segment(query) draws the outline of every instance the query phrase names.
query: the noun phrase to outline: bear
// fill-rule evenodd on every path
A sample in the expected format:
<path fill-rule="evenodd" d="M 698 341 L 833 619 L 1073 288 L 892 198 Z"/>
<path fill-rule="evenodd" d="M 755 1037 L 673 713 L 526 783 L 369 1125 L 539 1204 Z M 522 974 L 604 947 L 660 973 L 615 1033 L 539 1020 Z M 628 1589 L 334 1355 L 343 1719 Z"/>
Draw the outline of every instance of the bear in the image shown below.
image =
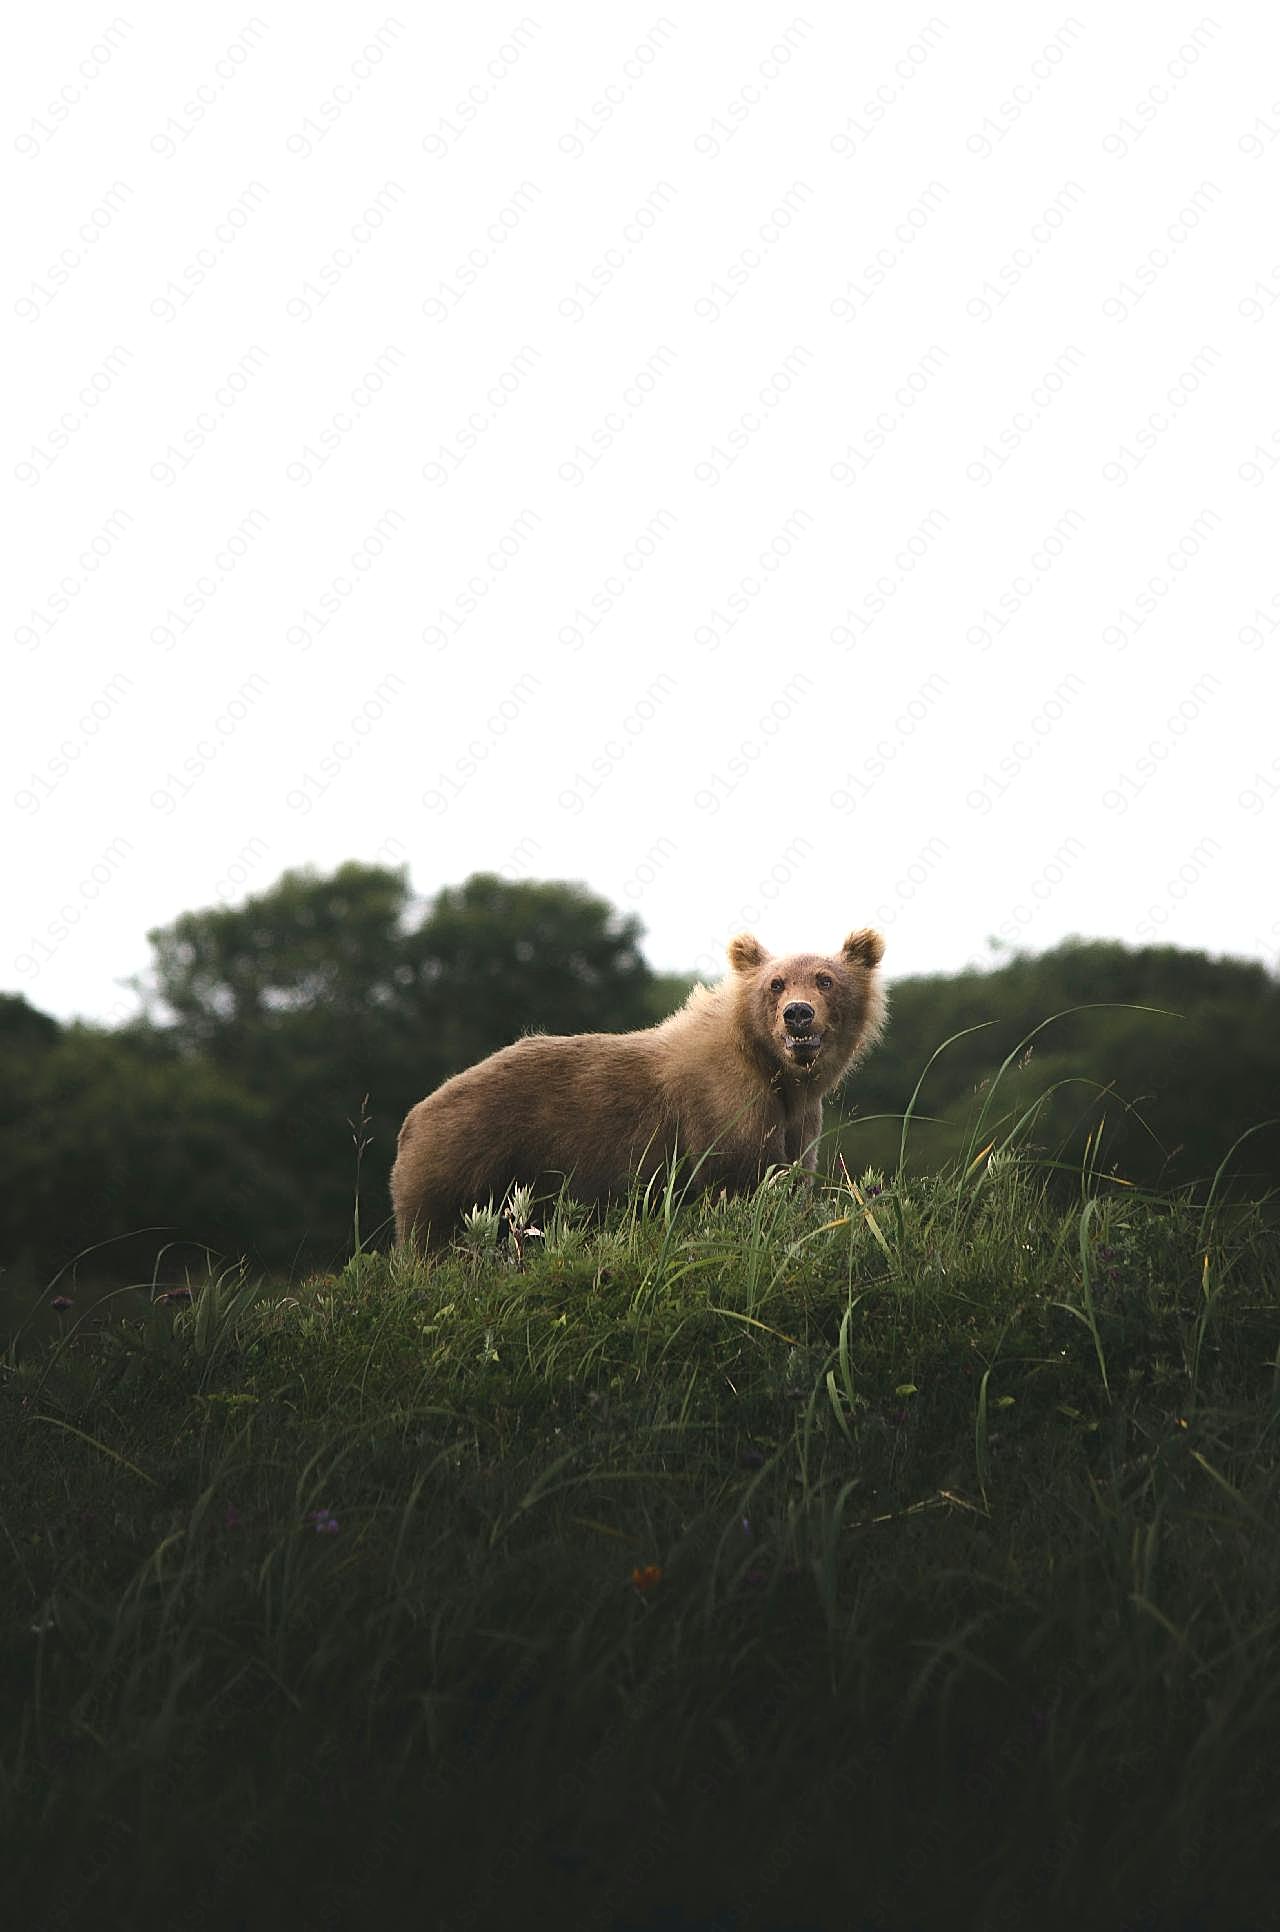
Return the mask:
<path fill-rule="evenodd" d="M 445 1246 L 472 1205 L 503 1202 L 513 1184 L 530 1183 L 539 1196 L 566 1186 L 573 1199 L 597 1208 L 639 1176 L 643 1185 L 678 1155 L 695 1190 L 748 1191 L 775 1164 L 795 1163 L 815 1172 L 823 1100 L 883 1032 L 887 1002 L 878 974 L 884 939 L 872 929 L 851 932 L 838 954 L 772 956 L 752 934 L 738 934 L 727 946 L 730 974 L 714 987 L 696 986 L 680 1009 L 656 1026 L 632 1032 L 525 1036 L 448 1080 L 410 1110 L 402 1126 L 390 1182 L 398 1245 Z"/>

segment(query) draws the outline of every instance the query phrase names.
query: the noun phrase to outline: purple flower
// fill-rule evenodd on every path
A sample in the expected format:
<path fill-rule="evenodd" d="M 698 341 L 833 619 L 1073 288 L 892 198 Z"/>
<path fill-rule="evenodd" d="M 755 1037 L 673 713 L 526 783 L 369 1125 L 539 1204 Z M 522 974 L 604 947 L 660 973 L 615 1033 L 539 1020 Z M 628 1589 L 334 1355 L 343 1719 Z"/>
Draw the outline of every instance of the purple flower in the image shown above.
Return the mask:
<path fill-rule="evenodd" d="M 908 1410 L 904 1407 L 899 1407 L 889 1413 L 889 1420 L 896 1425 L 904 1424 L 908 1419 Z"/>
<path fill-rule="evenodd" d="M 338 1532 L 339 1526 L 338 1520 L 326 1506 L 310 1511 L 308 1520 L 312 1522 L 316 1533 L 327 1534 L 334 1534 Z"/>
<path fill-rule="evenodd" d="M 224 1528 L 228 1530 L 236 1529 L 242 1526 L 242 1517 L 234 1504 L 227 1503 L 224 1519 Z"/>
<path fill-rule="evenodd" d="M 55 1295 L 51 1301 L 51 1306 L 57 1312 L 62 1313 L 72 1308 L 74 1300 L 64 1295 Z"/>
<path fill-rule="evenodd" d="M 742 1450 L 738 1459 L 741 1467 L 752 1469 L 758 1469 L 764 1466 L 765 1458 L 763 1453 L 758 1449 L 749 1447 Z"/>

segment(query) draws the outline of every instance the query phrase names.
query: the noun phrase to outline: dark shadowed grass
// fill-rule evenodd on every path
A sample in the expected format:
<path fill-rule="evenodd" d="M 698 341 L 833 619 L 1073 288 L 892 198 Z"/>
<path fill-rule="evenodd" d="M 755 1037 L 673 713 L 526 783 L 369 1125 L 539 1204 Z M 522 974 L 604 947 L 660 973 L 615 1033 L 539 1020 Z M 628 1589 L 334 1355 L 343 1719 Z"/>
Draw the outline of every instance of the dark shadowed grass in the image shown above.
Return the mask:
<path fill-rule="evenodd" d="M 1280 1912 L 1279 1245 L 1262 1208 L 1146 1197 L 1091 1172 L 1071 1205 L 1050 1201 L 1039 1168 L 1007 1146 L 970 1149 L 954 1173 L 893 1185 L 874 1175 L 816 1186 L 778 1174 L 746 1200 L 639 1212 L 634 1201 L 590 1227 L 566 1203 L 515 1253 L 481 1214 L 461 1247 L 431 1265 L 361 1251 L 343 1273 L 280 1289 L 214 1270 L 186 1294 L 152 1285 L 54 1311 L 47 1295 L 11 1347 L 0 1391 L 4 1580 L 0 1771 L 5 1900 L 40 1927 L 346 1925 L 791 1928 L 1268 1927 Z"/>

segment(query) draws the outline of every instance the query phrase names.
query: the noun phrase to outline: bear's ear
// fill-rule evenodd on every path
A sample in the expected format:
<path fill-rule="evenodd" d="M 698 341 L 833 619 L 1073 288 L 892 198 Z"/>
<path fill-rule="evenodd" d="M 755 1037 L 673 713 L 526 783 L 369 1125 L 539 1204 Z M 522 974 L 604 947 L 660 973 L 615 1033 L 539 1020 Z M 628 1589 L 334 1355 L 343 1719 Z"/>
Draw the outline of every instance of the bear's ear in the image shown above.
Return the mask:
<path fill-rule="evenodd" d="M 885 943 L 882 934 L 872 929 L 861 929 L 850 934 L 843 943 L 842 952 L 847 959 L 867 969 L 872 969 L 878 966 L 883 956 Z"/>
<path fill-rule="evenodd" d="M 743 933 L 731 939 L 727 948 L 727 955 L 732 968 L 739 973 L 749 972 L 760 966 L 768 956 L 758 940 L 752 935 Z"/>

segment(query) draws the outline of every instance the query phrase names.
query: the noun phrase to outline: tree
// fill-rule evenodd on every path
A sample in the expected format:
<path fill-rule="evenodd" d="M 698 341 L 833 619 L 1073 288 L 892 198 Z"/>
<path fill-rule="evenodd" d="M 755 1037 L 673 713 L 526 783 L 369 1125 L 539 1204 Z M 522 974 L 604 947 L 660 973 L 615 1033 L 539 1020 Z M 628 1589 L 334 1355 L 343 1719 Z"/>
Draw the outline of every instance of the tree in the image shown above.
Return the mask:
<path fill-rule="evenodd" d="M 483 873 L 415 908 L 404 870 L 347 863 L 329 877 L 298 869 L 241 906 L 193 911 L 150 935 L 155 961 L 145 993 L 179 1051 L 234 1076 L 266 1111 L 275 1152 L 308 1204 L 301 1235 L 311 1258 L 328 1261 L 341 1251 L 351 1228 L 355 1128 L 367 1098 L 370 1145 L 364 1225 L 372 1228 L 387 1212 L 386 1184 L 400 1122 L 410 1106 L 444 1078 L 532 1028 L 571 1032 L 648 1024 L 652 976 L 639 950 L 640 926 L 579 886 L 554 882 L 511 882 Z"/>
<path fill-rule="evenodd" d="M 889 1033 L 847 1089 L 843 1102 L 850 1115 L 902 1114 L 933 1050 L 967 1028 L 982 1027 L 946 1047 L 927 1074 L 911 1136 L 916 1165 L 927 1168 L 957 1152 L 1004 1058 L 1044 1020 L 1028 1057 L 1005 1075 L 990 1112 L 994 1121 L 1011 1108 L 1015 1116 L 1064 1081 L 1037 1118 L 1033 1139 L 1043 1151 L 1078 1161 L 1086 1134 L 1106 1116 L 1101 1164 L 1143 1184 L 1161 1187 L 1210 1178 L 1238 1135 L 1280 1113 L 1280 984 L 1259 965 L 1166 947 L 1131 950 L 1118 942 L 1072 940 L 1039 957 L 1020 954 L 993 970 L 914 978 L 892 986 Z M 900 1124 L 870 1121 L 846 1136 L 846 1159 L 885 1166 L 896 1160 Z M 1280 1130 L 1253 1135 L 1232 1164 L 1252 1188 L 1274 1182 L 1280 1172 Z"/>
<path fill-rule="evenodd" d="M 246 1064 L 297 1015 L 323 1011 L 337 1027 L 395 1007 L 411 974 L 403 951 L 409 895 L 405 870 L 346 863 L 327 879 L 306 868 L 285 872 L 274 887 L 236 907 L 208 908 L 188 913 L 148 935 L 154 954 L 151 980 L 136 983 L 172 1016 L 175 1035 L 184 1046 L 207 1051 L 222 1063 Z"/>
<path fill-rule="evenodd" d="M 507 882 L 492 874 L 477 874 L 460 886 L 441 890 L 410 942 L 420 1011 L 431 1023 L 449 1070 L 458 1070 L 528 1030 L 562 1033 L 626 1030 L 650 1022 L 649 991 L 653 976 L 640 951 L 641 926 L 635 916 L 621 917 L 604 901 L 578 885 L 556 882 Z"/>
<path fill-rule="evenodd" d="M 16 1055 L 37 1055 L 57 1043 L 62 1030 L 58 1022 L 30 1005 L 24 995 L 0 993 L 0 1051 L 4 1052 L 8 1064 Z"/>
<path fill-rule="evenodd" d="M 23 1256 L 38 1279 L 46 1279 L 80 1250 L 92 1249 L 83 1270 L 94 1278 L 149 1275 L 155 1255 L 167 1243 L 207 1245 L 272 1261 L 288 1260 L 301 1206 L 289 1174 L 274 1157 L 265 1109 L 237 1082 L 202 1060 L 177 1054 L 132 1032 L 113 1033 L 78 1025 L 62 1029 L 51 1048 L 27 1062 L 20 1091 L 8 1085 L 14 1063 L 5 1055 L 5 1117 L 2 1122 L 7 1183 L 0 1226 L 0 1250 L 6 1263 Z"/>

